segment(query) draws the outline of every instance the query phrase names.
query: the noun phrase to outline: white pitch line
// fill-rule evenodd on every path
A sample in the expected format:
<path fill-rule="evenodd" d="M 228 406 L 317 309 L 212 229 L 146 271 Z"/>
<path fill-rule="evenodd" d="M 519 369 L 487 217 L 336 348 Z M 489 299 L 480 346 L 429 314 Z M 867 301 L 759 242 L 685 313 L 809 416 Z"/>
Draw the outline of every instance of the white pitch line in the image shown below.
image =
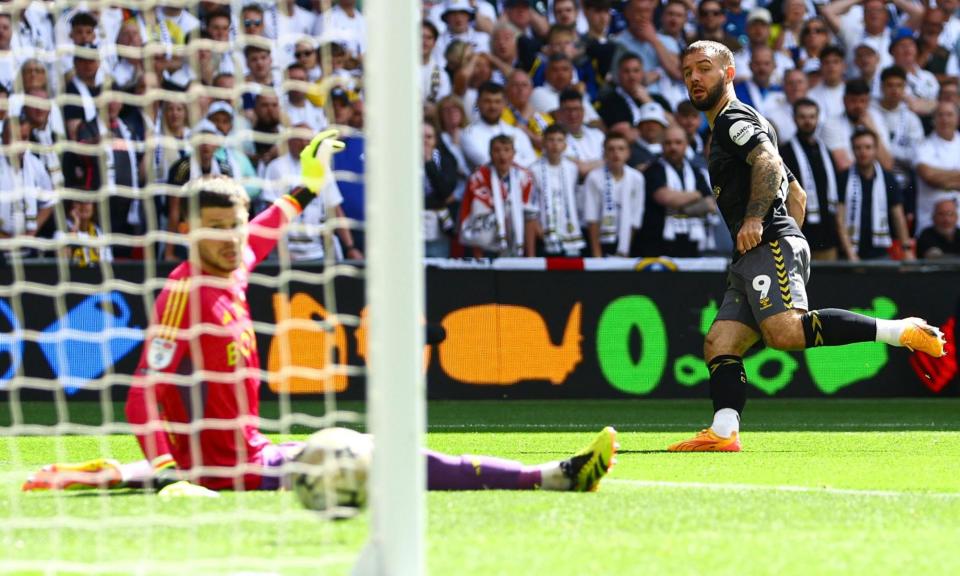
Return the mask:
<path fill-rule="evenodd" d="M 960 492 L 923 492 L 858 489 L 850 489 L 789 485 L 773 485 L 729 483 L 677 482 L 607 478 L 603 482 L 607 484 L 617 484 L 633 486 L 643 488 L 670 488 L 704 490 L 737 491 L 779 492 L 861 496 L 868 497 L 892 498 L 911 497 L 927 497 L 960 500 Z"/>

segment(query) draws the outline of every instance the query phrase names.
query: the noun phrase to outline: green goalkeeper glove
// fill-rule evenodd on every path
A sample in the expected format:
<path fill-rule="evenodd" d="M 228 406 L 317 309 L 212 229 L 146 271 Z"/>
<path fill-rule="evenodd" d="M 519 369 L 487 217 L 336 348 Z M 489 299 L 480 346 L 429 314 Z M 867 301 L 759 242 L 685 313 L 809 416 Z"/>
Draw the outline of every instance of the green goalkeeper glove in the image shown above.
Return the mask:
<path fill-rule="evenodd" d="M 330 168 L 331 155 L 344 149 L 345 143 L 337 139 L 339 132 L 335 128 L 318 133 L 312 140 L 300 153 L 302 187 L 290 193 L 304 208 L 321 191 Z"/>

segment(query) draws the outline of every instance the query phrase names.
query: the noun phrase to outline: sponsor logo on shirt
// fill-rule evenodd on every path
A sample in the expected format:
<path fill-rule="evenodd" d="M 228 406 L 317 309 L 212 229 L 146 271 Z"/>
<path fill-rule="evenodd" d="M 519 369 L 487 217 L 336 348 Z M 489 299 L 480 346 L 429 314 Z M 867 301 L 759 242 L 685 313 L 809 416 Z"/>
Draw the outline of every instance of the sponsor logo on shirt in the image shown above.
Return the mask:
<path fill-rule="evenodd" d="M 752 124 L 745 121 L 737 121 L 730 126 L 729 133 L 730 137 L 733 142 L 738 145 L 741 146 L 747 142 L 755 132 L 755 128 Z"/>
<path fill-rule="evenodd" d="M 150 342 L 147 355 L 147 362 L 149 367 L 154 370 L 163 370 L 169 366 L 173 358 L 176 347 L 176 343 L 167 339 L 159 338 L 153 338 Z"/>

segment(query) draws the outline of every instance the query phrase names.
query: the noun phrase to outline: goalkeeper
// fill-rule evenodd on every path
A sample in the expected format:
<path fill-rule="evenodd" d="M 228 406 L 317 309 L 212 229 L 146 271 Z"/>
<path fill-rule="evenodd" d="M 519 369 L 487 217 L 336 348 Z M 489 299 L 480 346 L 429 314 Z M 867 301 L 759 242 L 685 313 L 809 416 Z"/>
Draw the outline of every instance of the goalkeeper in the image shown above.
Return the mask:
<path fill-rule="evenodd" d="M 155 310 L 127 401 L 126 414 L 146 459 L 125 465 L 103 458 L 76 464 L 51 464 L 32 475 L 22 487 L 27 490 L 158 486 L 186 478 L 210 490 L 238 489 L 251 490 L 280 488 L 281 465 L 298 454 L 302 443 L 273 444 L 258 430 L 259 360 L 246 294 L 250 271 L 274 249 L 283 227 L 300 213 L 322 188 L 332 153 L 343 148 L 333 129 L 318 134 L 300 154 L 303 186 L 283 197 L 248 223 L 248 198 L 243 187 L 229 178 L 220 176 L 196 180 L 187 185 L 188 199 L 198 207 L 191 212 L 190 258 L 172 271 L 156 301 Z M 533 466 L 489 457 L 451 456 L 427 451 L 428 488 L 462 490 L 486 489 L 521 489 L 594 490 L 611 465 L 616 448 L 614 430 L 606 427 L 589 446 L 569 459 Z M 190 377 L 200 373 L 199 383 Z"/>

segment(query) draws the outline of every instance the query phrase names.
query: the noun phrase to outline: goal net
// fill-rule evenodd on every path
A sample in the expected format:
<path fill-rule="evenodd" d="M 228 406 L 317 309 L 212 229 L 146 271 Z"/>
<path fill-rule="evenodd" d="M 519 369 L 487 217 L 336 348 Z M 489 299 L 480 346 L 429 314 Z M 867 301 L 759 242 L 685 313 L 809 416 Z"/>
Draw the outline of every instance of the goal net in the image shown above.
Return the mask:
<path fill-rule="evenodd" d="M 418 1 L 255 0 L 16 0 L 0 5 L 0 257 L 0 573 L 348 573 L 368 541 L 359 573 L 380 573 L 387 564 L 412 574 L 422 570 L 422 462 L 417 458 L 423 425 L 421 348 L 422 273 L 418 232 L 419 100 L 415 83 Z M 344 511 L 307 512 L 289 490 L 255 490 L 281 484 L 290 468 L 281 457 L 246 458 L 253 428 L 277 445 L 303 440 L 312 432 L 328 426 L 344 426 L 376 433 L 369 513 L 349 522 L 326 522 Z M 239 257 L 215 242 L 231 238 L 230 223 L 206 218 L 191 182 L 228 175 L 246 190 L 252 220 L 301 184 L 299 153 L 316 133 L 336 126 L 347 146 L 317 198 L 281 233 L 264 226 L 248 227 L 262 247 L 277 244 L 249 274 L 247 291 L 233 277 L 218 283 L 209 273 Z M 158 492 L 149 477 L 164 459 L 143 460 L 158 448 L 156 438 L 167 438 L 172 452 L 192 460 L 175 478 L 240 490 Z M 103 468 L 97 489 L 23 490 L 25 482 L 53 462 Z M 127 397 L 147 382 L 169 384 L 182 414 L 148 392 L 143 419 L 132 418 Z M 212 443 L 239 456 L 232 466 L 198 448 Z M 229 296 L 210 299 L 199 296 L 208 287 Z M 219 338 L 228 344 L 216 350 L 201 345 Z M 175 275 L 185 261 L 191 278 Z"/>

